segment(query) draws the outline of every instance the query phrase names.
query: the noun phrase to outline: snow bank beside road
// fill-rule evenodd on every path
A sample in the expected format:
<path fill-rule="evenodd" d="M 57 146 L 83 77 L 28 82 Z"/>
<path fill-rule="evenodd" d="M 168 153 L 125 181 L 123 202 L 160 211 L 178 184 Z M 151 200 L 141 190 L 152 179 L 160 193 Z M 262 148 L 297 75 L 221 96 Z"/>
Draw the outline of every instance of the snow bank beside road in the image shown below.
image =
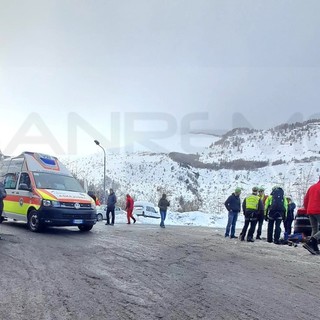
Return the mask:
<path fill-rule="evenodd" d="M 185 212 L 182 213 L 178 212 L 172 212 L 168 211 L 167 216 L 165 223 L 166 225 L 193 226 L 215 227 L 218 228 L 225 228 L 227 223 L 227 213 L 222 215 L 218 215 L 199 211 Z M 160 219 L 140 216 L 135 216 L 138 224 L 160 224 Z M 115 220 L 116 223 L 127 223 L 127 219 L 126 214 L 117 214 Z M 241 228 L 243 225 L 243 215 L 240 214 L 238 220 L 237 224 L 237 228 Z"/>

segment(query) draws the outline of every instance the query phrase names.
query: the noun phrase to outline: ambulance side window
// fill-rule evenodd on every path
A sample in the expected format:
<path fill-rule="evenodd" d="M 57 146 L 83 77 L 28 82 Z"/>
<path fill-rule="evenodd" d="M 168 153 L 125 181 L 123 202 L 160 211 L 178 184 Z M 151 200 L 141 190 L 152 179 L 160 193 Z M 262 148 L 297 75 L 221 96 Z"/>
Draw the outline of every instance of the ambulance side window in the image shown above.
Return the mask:
<path fill-rule="evenodd" d="M 5 177 L 4 181 L 4 185 L 6 189 L 15 189 L 17 184 L 17 174 L 13 173 L 8 173 Z"/>
<path fill-rule="evenodd" d="M 31 188 L 31 181 L 28 173 L 23 172 L 22 174 L 21 172 L 20 178 L 19 185 L 22 184 L 26 184 L 28 188 Z"/>

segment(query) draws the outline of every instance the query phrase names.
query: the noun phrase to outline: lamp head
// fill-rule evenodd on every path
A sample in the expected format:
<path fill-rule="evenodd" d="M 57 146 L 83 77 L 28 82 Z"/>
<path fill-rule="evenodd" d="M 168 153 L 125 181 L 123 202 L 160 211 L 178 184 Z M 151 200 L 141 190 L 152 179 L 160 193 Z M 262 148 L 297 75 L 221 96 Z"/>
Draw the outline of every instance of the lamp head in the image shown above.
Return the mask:
<path fill-rule="evenodd" d="M 99 146 L 100 144 L 101 143 L 97 140 L 94 140 L 95 144 Z"/>

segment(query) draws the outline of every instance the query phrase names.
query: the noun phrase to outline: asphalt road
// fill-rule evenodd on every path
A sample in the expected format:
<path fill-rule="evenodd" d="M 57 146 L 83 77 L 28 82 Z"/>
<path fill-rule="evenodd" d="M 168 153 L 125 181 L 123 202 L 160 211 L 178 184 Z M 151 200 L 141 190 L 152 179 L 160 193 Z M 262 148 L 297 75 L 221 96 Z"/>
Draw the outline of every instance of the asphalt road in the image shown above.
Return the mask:
<path fill-rule="evenodd" d="M 105 226 L 103 222 L 98 223 L 90 233 L 80 233 L 77 228 L 53 228 L 39 234 L 28 231 L 24 225 L 7 222 L 0 226 L 0 233 L 4 238 L 0 243 L 1 288 L 0 293 L 0 318 L 6 320 L 15 319 L 112 319 L 182 319 L 260 319 L 320 319 L 319 299 L 320 295 L 320 256 L 313 256 L 301 247 L 279 246 L 262 241 L 251 243 L 223 238 L 223 230 L 212 228 L 167 226 L 166 230 L 154 225 L 136 225 L 117 224 L 113 226 Z"/>

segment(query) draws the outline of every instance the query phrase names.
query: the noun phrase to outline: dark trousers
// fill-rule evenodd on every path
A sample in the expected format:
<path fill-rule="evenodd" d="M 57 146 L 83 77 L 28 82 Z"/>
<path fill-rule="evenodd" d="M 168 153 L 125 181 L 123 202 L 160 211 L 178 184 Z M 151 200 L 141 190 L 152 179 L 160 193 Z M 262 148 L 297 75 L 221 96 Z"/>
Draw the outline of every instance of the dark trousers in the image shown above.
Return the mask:
<path fill-rule="evenodd" d="M 243 228 L 241 234 L 241 240 L 244 240 L 249 226 L 250 223 L 250 228 L 248 232 L 247 239 L 248 240 L 253 239 L 253 234 L 254 236 L 255 229 L 257 222 L 257 213 L 255 212 L 247 212 L 245 215 L 245 220 Z"/>
<path fill-rule="evenodd" d="M 293 219 L 291 218 L 287 218 L 287 219 L 283 221 L 284 229 L 288 236 L 289 234 L 290 236 L 292 229 L 292 225 Z"/>
<path fill-rule="evenodd" d="M 4 206 L 3 199 L 0 199 L 0 219 L 4 219 L 2 218 L 3 208 Z"/>
<path fill-rule="evenodd" d="M 110 212 L 111 214 L 111 224 L 114 224 L 115 220 L 115 207 L 113 206 L 107 206 L 106 214 L 107 224 L 110 224 Z"/>
<path fill-rule="evenodd" d="M 261 237 L 262 232 L 262 228 L 264 220 L 264 216 L 263 214 L 259 214 L 257 219 L 259 220 L 257 220 L 258 226 L 256 236 L 259 237 Z"/>
<path fill-rule="evenodd" d="M 4 204 L 3 201 L 3 199 L 0 199 L 0 222 L 1 224 L 4 219 L 2 216 Z M 1 240 L 1 236 L 0 238 Z"/>
<path fill-rule="evenodd" d="M 270 217 L 268 221 L 267 236 L 267 241 L 270 242 L 278 242 L 280 238 L 281 230 L 280 226 L 281 224 L 282 219 L 270 219 Z M 274 231 L 274 239 L 273 236 L 273 229 Z"/>

